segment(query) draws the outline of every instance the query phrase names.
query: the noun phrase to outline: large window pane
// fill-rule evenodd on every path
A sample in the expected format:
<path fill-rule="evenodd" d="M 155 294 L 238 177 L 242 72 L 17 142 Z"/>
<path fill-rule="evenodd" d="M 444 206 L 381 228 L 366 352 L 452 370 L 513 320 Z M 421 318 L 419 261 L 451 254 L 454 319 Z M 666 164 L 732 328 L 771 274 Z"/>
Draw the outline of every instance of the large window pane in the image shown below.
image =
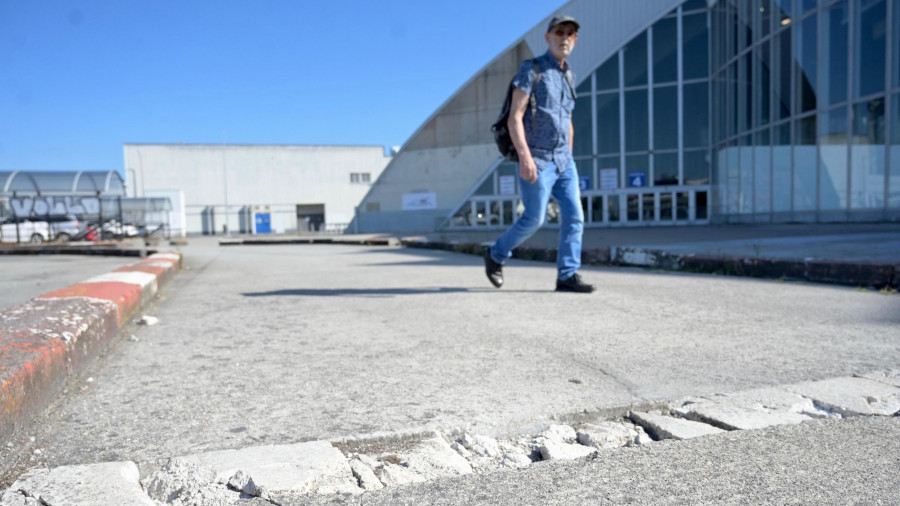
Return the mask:
<path fill-rule="evenodd" d="M 654 116 L 653 120 L 654 136 L 654 150 L 675 149 L 678 147 L 677 140 L 677 86 L 654 87 Z"/>
<path fill-rule="evenodd" d="M 577 98 L 575 108 L 572 117 L 572 121 L 575 133 L 573 154 L 576 156 L 588 156 L 592 154 L 593 146 L 592 113 L 591 109 L 592 103 L 592 97 L 590 95 Z"/>
<path fill-rule="evenodd" d="M 643 32 L 626 45 L 624 52 L 624 59 L 625 65 L 624 69 L 625 87 L 647 84 L 647 37 L 646 32 Z"/>
<path fill-rule="evenodd" d="M 706 4 L 706 0 L 687 0 L 683 6 L 683 10 L 686 11 L 698 9 L 705 9 L 707 5 Z"/>
<path fill-rule="evenodd" d="M 776 110 L 775 119 L 784 119 L 790 117 L 791 113 L 791 64 L 792 60 L 791 35 L 791 30 L 788 29 L 783 31 L 773 39 L 775 46 L 774 54 L 775 60 L 773 67 L 774 72 L 773 83 L 775 94 L 774 98 Z"/>
<path fill-rule="evenodd" d="M 686 84 L 683 88 L 684 110 L 684 148 L 709 146 L 709 122 L 708 85 L 705 81 L 700 83 Z"/>
<path fill-rule="evenodd" d="M 893 36 L 893 52 L 894 60 L 891 64 L 893 68 L 893 80 L 892 78 L 893 87 L 900 87 L 900 63 L 898 63 L 898 58 L 900 58 L 900 0 L 894 0 L 893 6 L 893 20 L 892 24 Z"/>
<path fill-rule="evenodd" d="M 795 33 L 795 49 L 797 85 L 797 98 L 801 113 L 816 110 L 817 64 L 817 15 L 812 15 L 802 21 Z"/>
<path fill-rule="evenodd" d="M 771 0 L 754 0 L 755 30 L 758 34 L 758 38 L 763 38 L 768 35 L 771 29 Z"/>
<path fill-rule="evenodd" d="M 738 134 L 738 78 L 737 80 L 738 71 L 737 62 L 735 61 L 728 66 L 726 73 L 726 119 L 727 117 L 726 127 L 727 137 L 731 137 Z"/>
<path fill-rule="evenodd" d="M 626 133 L 625 131 L 626 151 L 646 151 L 648 148 L 649 139 L 648 120 L 648 91 L 644 89 L 625 92 L 625 98 L 626 102 L 625 117 Z"/>
<path fill-rule="evenodd" d="M 772 200 L 771 191 L 771 147 L 767 146 L 756 146 L 752 148 L 754 151 L 754 211 L 757 213 L 767 213 L 771 211 L 771 204 Z"/>
<path fill-rule="evenodd" d="M 662 153 L 654 155 L 654 186 L 678 185 L 678 158 L 677 153 Z"/>
<path fill-rule="evenodd" d="M 851 208 L 857 209 L 880 208 L 884 206 L 884 170 L 885 166 L 884 127 L 884 102 L 883 98 L 879 98 L 859 103 L 854 105 L 854 114 L 851 155 L 851 179 L 850 184 Z"/>
<path fill-rule="evenodd" d="M 792 194 L 792 164 L 790 140 L 790 123 L 784 123 L 774 128 L 772 162 L 773 192 L 773 211 L 778 212 L 790 211 Z"/>
<path fill-rule="evenodd" d="M 699 151 L 684 151 L 684 179 L 683 184 L 690 185 L 702 185 L 709 184 L 710 180 L 710 170 L 709 155 L 707 150 Z"/>
<path fill-rule="evenodd" d="M 613 55 L 604 63 L 599 67 L 596 73 L 596 87 L 598 91 L 607 90 L 618 89 L 619 85 L 619 74 L 618 53 Z"/>
<path fill-rule="evenodd" d="M 610 189 L 621 188 L 624 186 L 620 180 L 621 157 L 617 156 L 608 156 L 604 157 L 598 157 L 597 162 L 597 166 L 598 170 L 597 174 L 598 178 L 598 182 L 593 186 L 598 189 Z M 606 177 L 610 177 L 613 180 L 607 181 L 613 186 L 611 187 L 603 188 L 602 184 Z M 615 175 L 615 179 L 611 177 L 614 171 Z"/>
<path fill-rule="evenodd" d="M 708 73 L 708 41 L 707 18 L 706 13 L 683 16 L 683 76 L 685 80 L 707 77 Z"/>
<path fill-rule="evenodd" d="M 739 9 L 739 23 L 738 25 L 739 49 L 742 50 L 752 45 L 752 26 L 753 18 L 752 9 L 753 5 L 751 1 L 747 0 L 737 2 Z"/>
<path fill-rule="evenodd" d="M 620 153 L 620 106 L 619 93 L 606 93 L 597 95 L 597 133 L 598 149 L 599 153 Z"/>
<path fill-rule="evenodd" d="M 754 49 L 754 85 L 753 102 L 755 109 L 755 126 L 767 125 L 770 121 L 771 90 L 770 81 L 771 76 L 770 67 L 770 59 L 769 54 L 770 46 L 768 40 Z"/>
<path fill-rule="evenodd" d="M 774 22 L 776 23 L 776 27 L 789 25 L 792 21 L 793 13 L 791 4 L 792 0 L 774 0 Z"/>
<path fill-rule="evenodd" d="M 795 136 L 794 157 L 793 202 L 795 211 L 807 211 L 815 209 L 817 193 L 816 188 L 817 166 L 816 139 L 816 116 L 812 115 L 798 120 L 795 124 L 796 128 Z"/>
<path fill-rule="evenodd" d="M 835 104 L 845 101 L 847 97 L 848 30 L 849 14 L 847 0 L 843 0 L 834 5 L 826 11 L 823 26 L 822 42 L 823 46 L 823 66 L 820 87 L 821 92 L 820 99 L 824 101 L 826 106 Z"/>
<path fill-rule="evenodd" d="M 641 155 L 630 155 L 626 156 L 626 178 L 625 185 L 628 187 L 640 187 L 636 183 L 641 182 L 644 188 L 651 185 L 648 180 L 649 174 L 649 155 L 643 154 Z"/>
<path fill-rule="evenodd" d="M 740 208 L 740 169 L 739 150 L 741 149 L 733 145 L 726 149 L 726 168 L 727 206 L 727 212 L 730 214 L 737 214 Z"/>
<path fill-rule="evenodd" d="M 889 207 L 900 207 L 900 93 L 892 95 L 892 106 L 891 121 L 893 133 L 892 134 L 890 150 L 891 150 L 890 161 L 891 165 L 889 177 Z"/>
<path fill-rule="evenodd" d="M 739 113 L 738 111 L 739 123 L 739 132 L 744 133 L 752 128 L 753 97 L 752 88 L 753 79 L 751 54 L 747 53 L 740 57 L 738 70 L 739 74 L 738 94 Z"/>
<path fill-rule="evenodd" d="M 749 146 L 740 147 L 740 213 L 747 214 L 753 212 L 753 179 L 754 175 L 753 156 L 753 152 L 754 148 Z"/>
<path fill-rule="evenodd" d="M 823 210 L 847 209 L 847 111 L 845 107 L 841 107 L 820 115 L 819 124 L 819 149 L 821 162 L 819 176 L 819 207 Z"/>
<path fill-rule="evenodd" d="M 800 13 L 802 14 L 810 10 L 815 9 L 817 4 L 817 0 L 799 0 L 801 9 Z"/>
<path fill-rule="evenodd" d="M 854 78 L 854 97 L 858 98 L 884 90 L 885 80 L 886 6 L 884 0 L 855 0 L 855 43 L 856 53 L 855 61 L 857 65 Z"/>
<path fill-rule="evenodd" d="M 677 80 L 677 18 L 664 18 L 653 25 L 653 79 L 655 83 L 673 82 Z"/>

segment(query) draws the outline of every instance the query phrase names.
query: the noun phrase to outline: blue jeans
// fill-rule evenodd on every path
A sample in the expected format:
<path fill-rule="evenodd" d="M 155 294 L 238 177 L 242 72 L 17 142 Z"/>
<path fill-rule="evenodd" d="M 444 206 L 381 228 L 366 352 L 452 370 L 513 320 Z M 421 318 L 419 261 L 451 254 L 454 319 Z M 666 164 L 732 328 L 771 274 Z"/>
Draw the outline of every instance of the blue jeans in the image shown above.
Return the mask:
<path fill-rule="evenodd" d="M 557 257 L 558 275 L 559 279 L 567 279 L 576 273 L 581 263 L 582 237 L 584 220 L 581 204 L 577 169 L 573 160 L 563 172 L 558 172 L 555 165 L 551 160 L 543 170 L 538 170 L 538 179 L 534 184 L 519 177 L 520 192 L 524 207 L 524 213 L 496 242 L 491 249 L 491 256 L 495 262 L 502 263 L 511 256 L 511 250 L 520 245 L 537 231 L 546 219 L 546 211 L 551 195 L 558 201 L 560 212 L 560 233 Z"/>

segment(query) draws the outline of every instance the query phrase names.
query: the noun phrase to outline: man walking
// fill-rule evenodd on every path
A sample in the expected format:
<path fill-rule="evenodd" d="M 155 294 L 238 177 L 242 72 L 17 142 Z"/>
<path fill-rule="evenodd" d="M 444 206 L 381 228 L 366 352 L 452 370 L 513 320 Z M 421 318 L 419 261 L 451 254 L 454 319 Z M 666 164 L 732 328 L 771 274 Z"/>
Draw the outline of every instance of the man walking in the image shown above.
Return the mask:
<path fill-rule="evenodd" d="M 547 206 L 551 195 L 557 200 L 560 208 L 560 236 L 557 256 L 558 272 L 556 291 L 587 293 L 593 292 L 595 287 L 582 281 L 577 272 L 580 262 L 582 243 L 583 221 L 577 170 L 572 154 L 574 131 L 571 116 L 575 102 L 572 84 L 567 77 L 569 70 L 566 60 L 577 42 L 579 25 L 572 16 L 556 16 L 551 21 L 545 36 L 549 50 L 538 58 L 524 62 L 513 80 L 514 86 L 508 123 L 508 129 L 519 159 L 520 193 L 525 210 L 521 217 L 485 253 L 484 259 L 487 277 L 495 287 L 500 288 L 503 282 L 502 265 L 514 249 L 535 233 L 545 220 Z"/>

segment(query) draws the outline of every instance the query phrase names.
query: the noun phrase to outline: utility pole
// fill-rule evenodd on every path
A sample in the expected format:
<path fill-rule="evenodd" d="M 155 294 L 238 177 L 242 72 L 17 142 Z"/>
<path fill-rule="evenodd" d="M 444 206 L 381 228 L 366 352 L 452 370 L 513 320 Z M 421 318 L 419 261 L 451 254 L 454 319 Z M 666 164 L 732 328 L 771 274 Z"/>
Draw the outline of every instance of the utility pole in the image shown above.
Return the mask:
<path fill-rule="evenodd" d="M 224 199 L 224 225 L 226 236 L 230 236 L 230 229 L 228 221 L 228 200 L 227 177 L 226 150 L 226 141 L 225 132 L 223 129 L 222 136 L 222 155 L 223 177 Z"/>

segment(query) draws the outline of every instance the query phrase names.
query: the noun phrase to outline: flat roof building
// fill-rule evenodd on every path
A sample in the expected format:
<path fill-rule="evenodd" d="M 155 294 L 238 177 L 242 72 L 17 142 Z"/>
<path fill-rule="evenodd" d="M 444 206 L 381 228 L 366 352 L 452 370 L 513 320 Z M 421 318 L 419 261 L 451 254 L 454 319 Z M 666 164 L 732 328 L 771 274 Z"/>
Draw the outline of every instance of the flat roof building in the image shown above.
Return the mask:
<path fill-rule="evenodd" d="M 169 219 L 173 235 L 237 233 L 281 233 L 298 231 L 343 232 L 352 221 L 357 205 L 390 160 L 381 146 L 248 145 L 195 144 L 124 144 L 125 173 L 129 196 L 169 197 L 173 205 L 173 216 Z"/>

